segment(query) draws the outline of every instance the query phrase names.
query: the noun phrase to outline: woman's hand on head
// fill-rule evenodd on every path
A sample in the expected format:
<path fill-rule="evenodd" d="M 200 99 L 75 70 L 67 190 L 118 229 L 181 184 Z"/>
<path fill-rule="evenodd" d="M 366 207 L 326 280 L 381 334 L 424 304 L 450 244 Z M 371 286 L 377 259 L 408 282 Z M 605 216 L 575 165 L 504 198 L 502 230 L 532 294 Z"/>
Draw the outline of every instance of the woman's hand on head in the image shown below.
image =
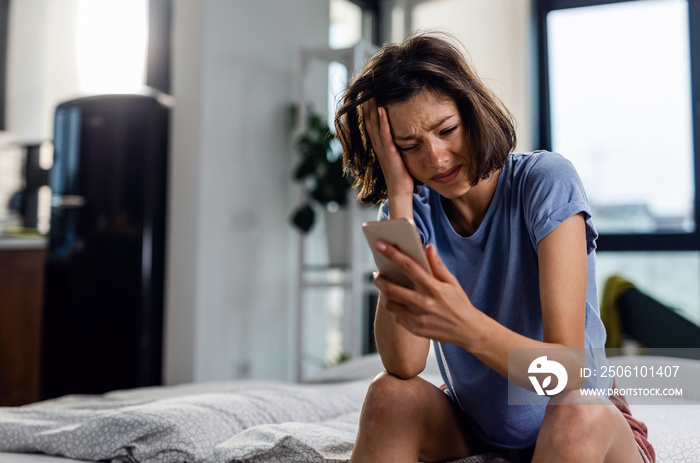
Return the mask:
<path fill-rule="evenodd" d="M 411 258 L 393 246 L 385 244 L 384 255 L 398 265 L 414 284 L 413 288 L 407 288 L 391 283 L 379 274 L 374 282 L 384 297 L 384 306 L 396 322 L 415 335 L 433 340 L 464 346 L 467 340 L 465 337 L 469 330 L 470 317 L 476 310 L 456 278 L 447 268 L 438 255 L 433 245 L 428 245 L 427 254 L 431 272 L 427 271 Z"/>
<path fill-rule="evenodd" d="M 376 100 L 373 98 L 363 103 L 362 108 L 365 126 L 378 159 L 384 175 L 387 186 L 390 202 L 393 197 L 411 197 L 414 187 L 413 179 L 407 170 L 400 153 L 394 142 L 389 123 L 386 109 L 382 107 L 377 107 Z"/>

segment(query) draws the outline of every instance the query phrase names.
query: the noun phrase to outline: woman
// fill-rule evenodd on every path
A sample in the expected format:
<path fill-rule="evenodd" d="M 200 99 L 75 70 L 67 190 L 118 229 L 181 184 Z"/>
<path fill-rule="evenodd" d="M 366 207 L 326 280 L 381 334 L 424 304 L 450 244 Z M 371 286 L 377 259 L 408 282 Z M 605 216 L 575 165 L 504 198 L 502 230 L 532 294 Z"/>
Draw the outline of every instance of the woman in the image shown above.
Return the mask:
<path fill-rule="evenodd" d="M 565 391 L 551 398 L 537 395 L 526 371 L 508 367 L 509 352 L 529 363 L 526 353 L 547 351 L 572 373 L 584 366 L 580 353 L 603 364 L 605 332 L 598 314 L 594 267 L 595 231 L 580 180 L 569 161 L 553 153 L 508 154 L 515 148 L 515 131 L 510 114 L 475 75 L 460 51 L 447 36 L 422 34 L 395 45 L 387 45 L 376 53 L 346 91 L 335 124 L 344 149 L 345 168 L 355 176 L 361 202 L 373 204 L 382 201 L 381 218 L 413 220 L 426 249 L 431 270 L 427 272 L 389 243 L 379 243 L 377 249 L 402 268 L 414 284 L 409 288 L 394 285 L 378 274 L 374 281 L 380 292 L 375 325 L 376 344 L 386 370 L 373 381 L 365 400 L 352 462 L 446 461 L 486 452 L 498 452 L 513 461 L 562 462 L 654 462 L 644 425 L 631 417 L 623 397 L 582 397 L 579 392 L 583 380 L 571 374 Z M 425 367 L 431 339 L 434 344 L 445 386 L 441 389 L 417 376 Z M 508 377 L 521 387 L 509 388 Z M 519 405 L 508 405 L 513 396 Z M 595 385 L 612 386 L 604 380 Z"/>

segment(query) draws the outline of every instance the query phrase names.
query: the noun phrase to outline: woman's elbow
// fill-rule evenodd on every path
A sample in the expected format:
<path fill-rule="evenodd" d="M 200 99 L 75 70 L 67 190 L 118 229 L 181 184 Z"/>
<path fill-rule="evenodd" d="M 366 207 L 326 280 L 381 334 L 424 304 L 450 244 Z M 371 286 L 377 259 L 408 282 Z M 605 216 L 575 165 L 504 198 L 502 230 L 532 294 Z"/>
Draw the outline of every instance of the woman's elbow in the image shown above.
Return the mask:
<path fill-rule="evenodd" d="M 426 366 L 426 360 L 420 361 L 413 360 L 411 361 L 406 361 L 384 362 L 384 366 L 387 372 L 392 375 L 405 380 L 414 378 L 424 371 Z"/>

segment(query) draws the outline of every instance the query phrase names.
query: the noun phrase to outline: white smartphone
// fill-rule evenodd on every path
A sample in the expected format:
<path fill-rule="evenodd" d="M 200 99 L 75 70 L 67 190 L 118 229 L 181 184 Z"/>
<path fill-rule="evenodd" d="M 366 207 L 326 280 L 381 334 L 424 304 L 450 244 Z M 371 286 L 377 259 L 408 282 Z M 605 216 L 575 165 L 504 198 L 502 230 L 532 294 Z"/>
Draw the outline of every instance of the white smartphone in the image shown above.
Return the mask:
<path fill-rule="evenodd" d="M 376 241 L 383 241 L 395 246 L 414 260 L 425 269 L 430 272 L 426 254 L 415 226 L 407 220 L 403 219 L 368 222 L 362 224 L 364 234 L 371 249 L 377 267 L 381 275 L 391 282 L 407 287 L 412 286 L 412 282 L 399 267 L 376 250 L 375 245 Z"/>

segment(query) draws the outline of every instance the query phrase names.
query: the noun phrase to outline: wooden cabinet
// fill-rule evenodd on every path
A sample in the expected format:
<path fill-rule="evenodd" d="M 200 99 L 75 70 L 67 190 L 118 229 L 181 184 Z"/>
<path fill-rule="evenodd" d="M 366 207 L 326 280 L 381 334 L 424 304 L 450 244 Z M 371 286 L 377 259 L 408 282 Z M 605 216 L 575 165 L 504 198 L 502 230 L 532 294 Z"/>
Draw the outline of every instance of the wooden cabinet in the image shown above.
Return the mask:
<path fill-rule="evenodd" d="M 41 249 L 14 249 L 8 250 L 0 248 L 0 406 L 15 406 L 30 403 L 39 400 L 39 386 L 41 343 L 41 329 L 45 250 Z"/>

